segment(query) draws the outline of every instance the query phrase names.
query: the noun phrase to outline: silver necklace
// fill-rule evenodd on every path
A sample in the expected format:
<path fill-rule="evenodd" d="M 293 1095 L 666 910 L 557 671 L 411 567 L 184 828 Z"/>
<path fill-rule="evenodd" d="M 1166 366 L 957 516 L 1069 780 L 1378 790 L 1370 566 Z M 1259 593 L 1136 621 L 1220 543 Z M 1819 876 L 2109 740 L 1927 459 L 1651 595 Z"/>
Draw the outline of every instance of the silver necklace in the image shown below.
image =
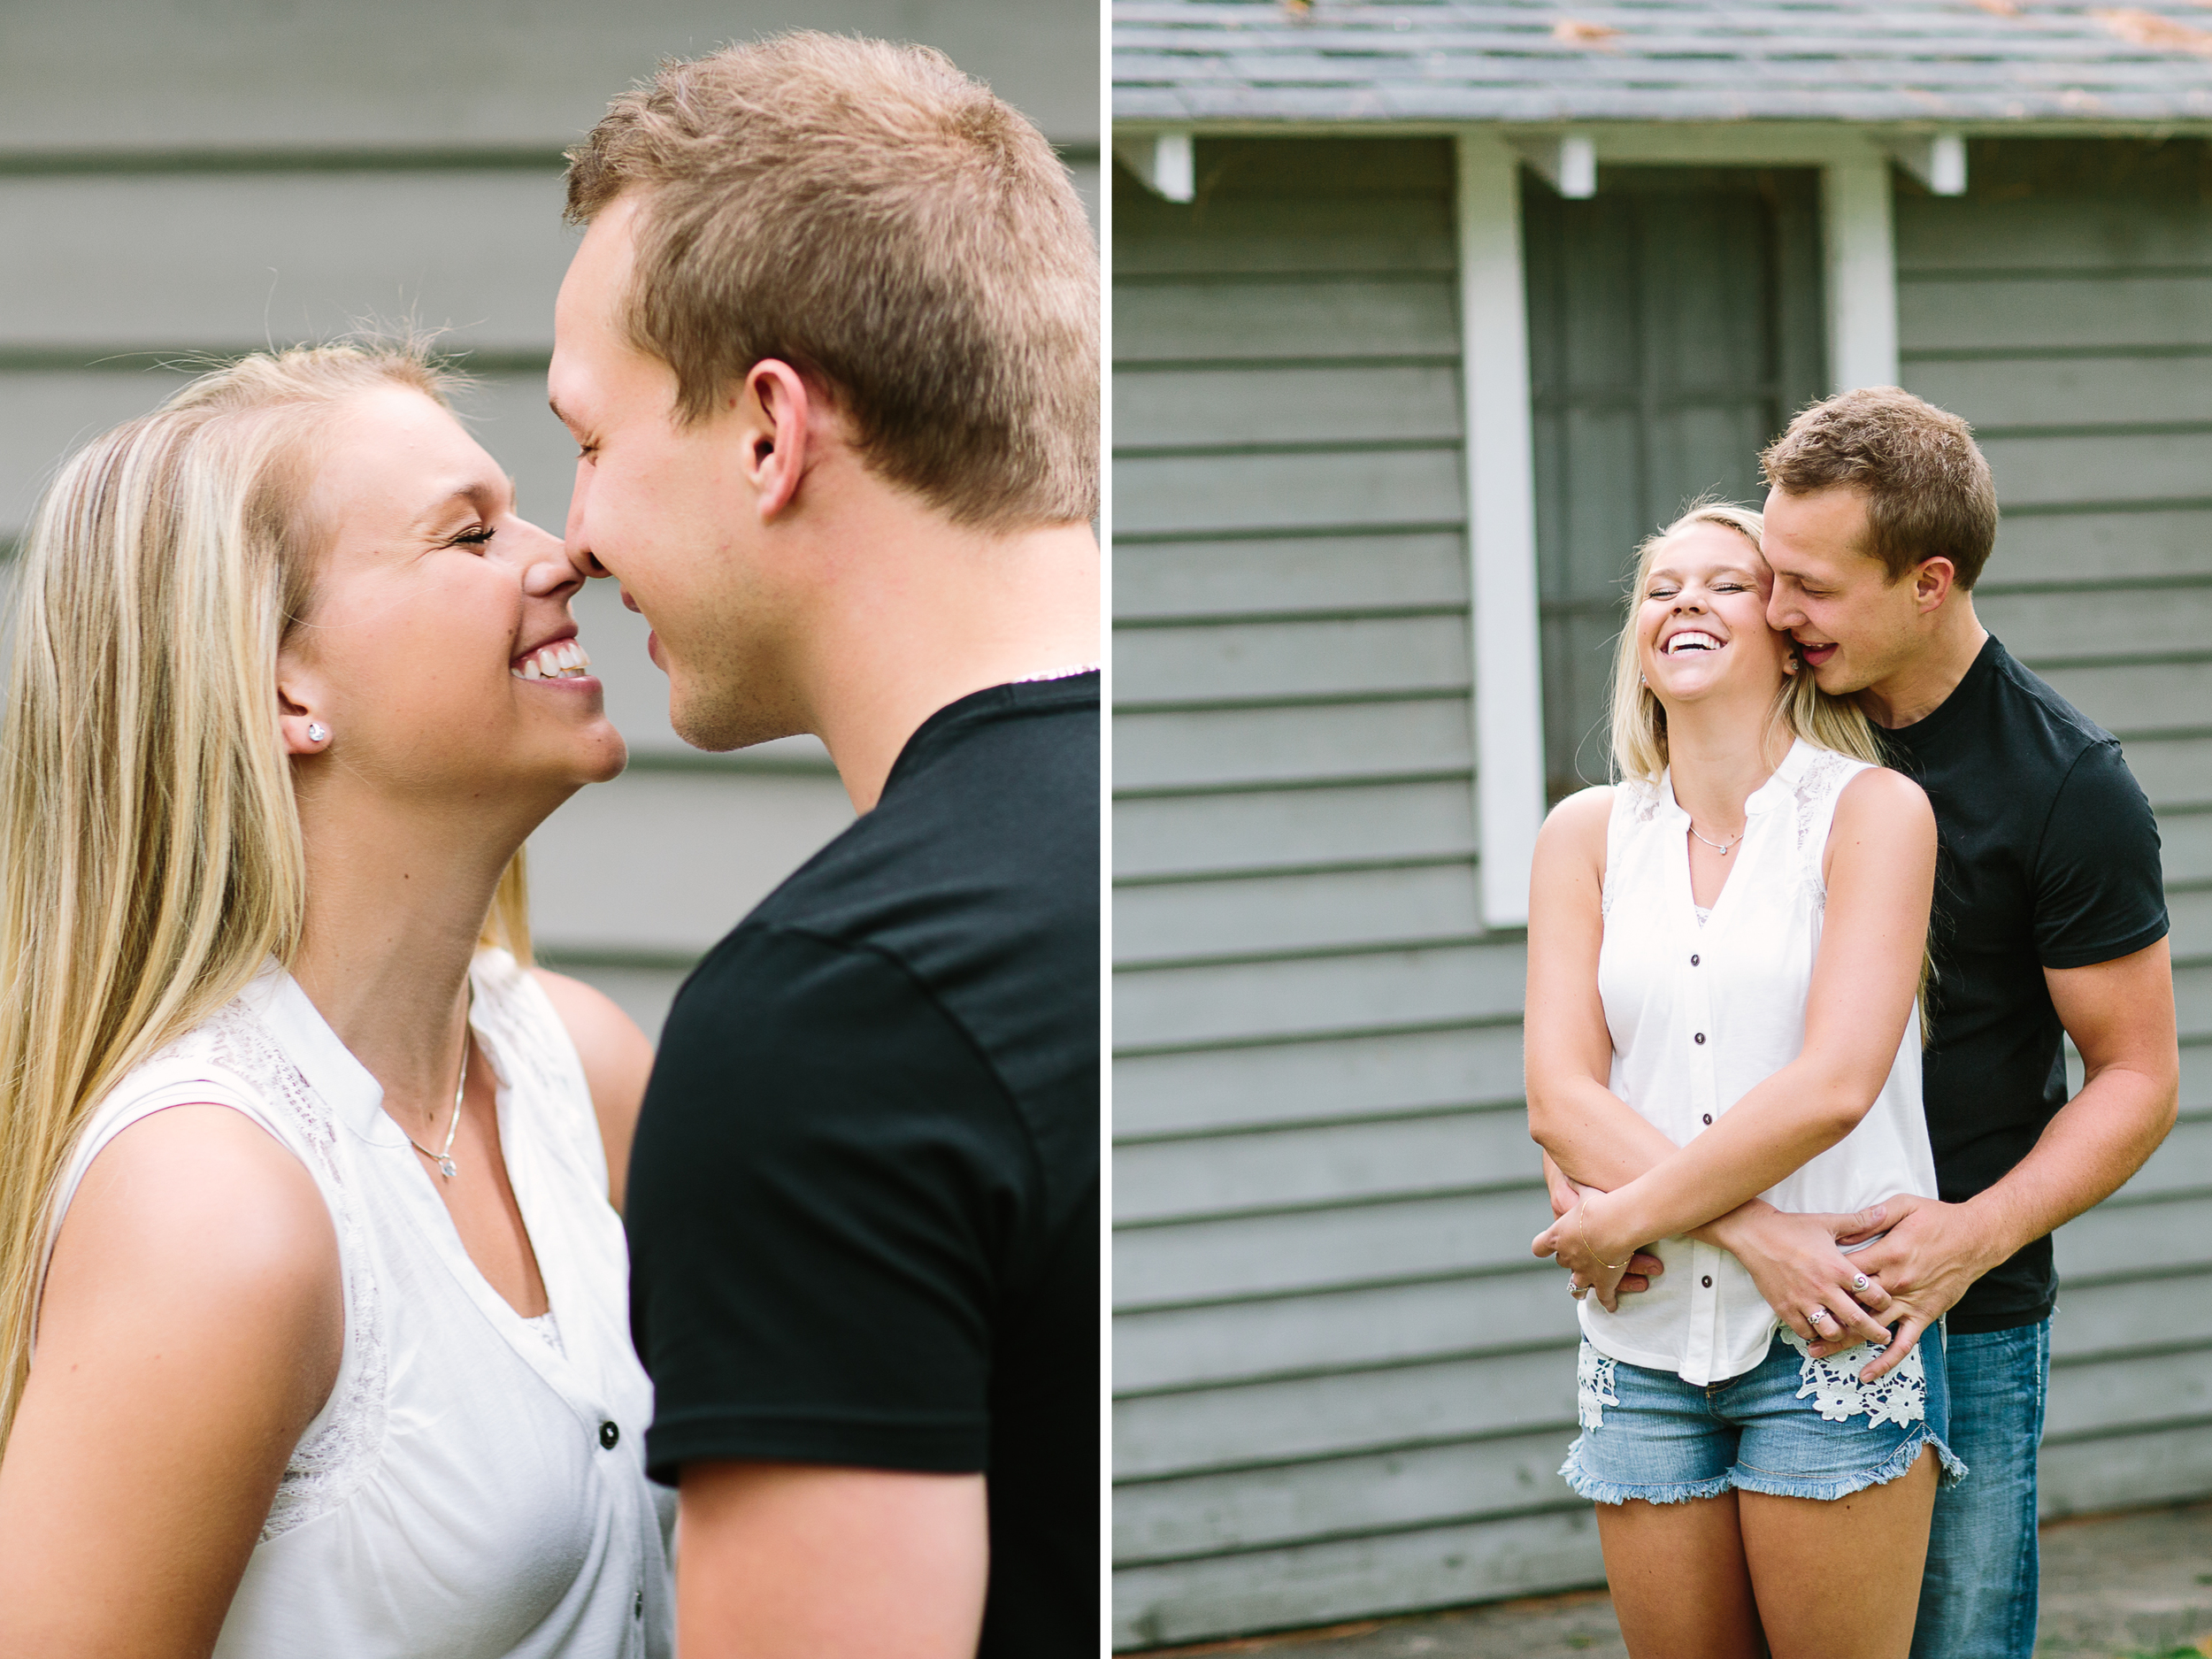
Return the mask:
<path fill-rule="evenodd" d="M 1717 842 L 1703 836 L 1696 828 L 1693 819 L 1690 826 L 1692 834 L 1698 840 L 1709 847 L 1713 847 L 1723 856 L 1726 856 L 1734 845 L 1742 839 L 1743 831 L 1740 831 L 1724 841 Z"/>
<path fill-rule="evenodd" d="M 468 1015 L 472 1014 L 473 989 L 471 982 L 467 1012 L 465 1016 L 459 1079 L 457 1085 L 453 1111 L 442 1151 L 434 1154 L 409 1136 L 405 1137 L 417 1150 L 435 1162 L 442 1176 L 449 1181 L 457 1175 L 457 1168 L 450 1156 L 465 1094 L 471 1035 Z"/>

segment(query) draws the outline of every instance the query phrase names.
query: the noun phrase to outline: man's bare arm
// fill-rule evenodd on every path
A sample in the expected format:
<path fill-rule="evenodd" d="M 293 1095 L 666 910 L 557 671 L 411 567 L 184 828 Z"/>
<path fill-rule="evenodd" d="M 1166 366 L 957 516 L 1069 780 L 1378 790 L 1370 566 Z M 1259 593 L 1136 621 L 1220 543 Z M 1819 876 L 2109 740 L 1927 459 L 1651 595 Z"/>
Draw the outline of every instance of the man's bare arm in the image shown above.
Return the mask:
<path fill-rule="evenodd" d="M 973 1659 L 979 1635 L 988 1562 L 985 1478 L 760 1462 L 687 1463 L 681 1473 L 678 1555 L 679 1652 L 694 1659 Z"/>
<path fill-rule="evenodd" d="M 2054 1118 L 2027 1156 L 1995 1185 L 1961 1204 L 1948 1204 L 1907 1195 L 1887 1201 L 1888 1234 L 1857 1255 L 1858 1263 L 1896 1296 L 1909 1295 L 1928 1321 L 1942 1317 L 1976 1280 L 2031 1243 L 2102 1201 L 2134 1174 L 2162 1141 L 2176 1119 L 2178 1087 L 2178 1058 L 2169 942 L 2162 940 L 2129 956 L 2086 967 L 2044 972 L 2054 1005 L 2085 1062 L 2085 1087 Z"/>

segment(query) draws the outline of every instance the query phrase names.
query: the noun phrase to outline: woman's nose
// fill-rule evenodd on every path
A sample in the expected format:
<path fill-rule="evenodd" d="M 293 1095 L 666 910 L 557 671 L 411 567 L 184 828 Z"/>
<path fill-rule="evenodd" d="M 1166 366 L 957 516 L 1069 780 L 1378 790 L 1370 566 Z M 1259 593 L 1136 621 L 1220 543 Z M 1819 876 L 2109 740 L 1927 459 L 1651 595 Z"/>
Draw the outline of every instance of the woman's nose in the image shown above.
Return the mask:
<path fill-rule="evenodd" d="M 539 530 L 529 541 L 522 577 L 525 593 L 534 597 L 565 597 L 581 588 L 590 572 L 587 565 L 560 540 Z"/>

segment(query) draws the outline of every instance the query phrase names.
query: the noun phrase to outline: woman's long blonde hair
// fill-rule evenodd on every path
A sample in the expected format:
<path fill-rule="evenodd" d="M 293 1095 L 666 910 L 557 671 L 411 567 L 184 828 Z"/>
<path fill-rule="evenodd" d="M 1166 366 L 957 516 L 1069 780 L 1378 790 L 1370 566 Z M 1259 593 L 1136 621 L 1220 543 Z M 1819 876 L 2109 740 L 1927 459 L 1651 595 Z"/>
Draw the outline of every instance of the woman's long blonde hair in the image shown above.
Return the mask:
<path fill-rule="evenodd" d="M 328 417 L 350 396 L 392 384 L 444 401 L 454 380 L 411 345 L 304 348 L 250 357 L 194 380 L 155 411 L 96 439 L 66 462 L 39 506 L 18 559 L 7 704 L 0 732 L 0 1448 L 21 1398 L 56 1189 L 92 1106 L 133 1067 L 238 994 L 272 957 L 288 967 L 299 946 L 305 901 L 304 856 L 275 691 L 279 646 L 309 604 L 316 547 L 302 506 Z M 503 875 L 483 937 L 528 959 L 526 883 L 519 851 Z"/>
<path fill-rule="evenodd" d="M 1763 517 L 1758 511 L 1729 504 L 1699 501 L 1639 546 L 1626 603 L 1624 622 L 1617 643 L 1610 712 L 1614 778 L 1655 786 L 1670 763 L 1664 705 L 1643 681 L 1634 618 L 1660 550 L 1674 538 L 1703 523 L 1731 529 L 1763 552 Z M 1770 716 L 1794 737 L 1878 766 L 1890 764 L 1870 723 L 1855 703 L 1821 692 L 1811 672 L 1801 670 L 1784 678 Z"/>

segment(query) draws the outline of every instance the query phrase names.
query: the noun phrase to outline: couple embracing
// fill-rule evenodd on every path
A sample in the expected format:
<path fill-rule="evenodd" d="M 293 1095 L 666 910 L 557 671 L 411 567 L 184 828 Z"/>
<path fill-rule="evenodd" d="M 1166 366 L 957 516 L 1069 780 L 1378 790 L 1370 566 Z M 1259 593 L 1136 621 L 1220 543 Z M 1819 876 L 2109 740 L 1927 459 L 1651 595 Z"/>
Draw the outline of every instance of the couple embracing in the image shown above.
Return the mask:
<path fill-rule="evenodd" d="M 2115 1190 L 2147 1160 L 2175 1120 L 2178 1065 L 2157 829 L 2116 741 L 2017 663 L 1976 618 L 1971 590 L 1993 549 L 1998 516 L 1991 474 L 1963 422 L 1894 388 L 1846 393 L 1802 412 L 1764 454 L 1765 511 L 1698 506 L 1640 549 L 1616 664 L 1611 735 L 1617 782 L 1563 802 L 1542 830 L 1533 866 L 1527 1010 L 1527 1100 L 1557 1219 L 1534 1246 L 1570 1270 L 1581 1319 L 1577 1438 L 1562 1473 L 1595 1508 L 1623 1636 L 1637 1659 L 2030 1659 L 2037 1612 L 2036 1474 L 2056 1286 L 2049 1233 Z M 2081 1053 L 2085 1083 L 2069 1099 L 2062 1039 Z"/>
<path fill-rule="evenodd" d="M 620 99 L 570 159 L 569 217 L 587 228 L 557 303 L 551 400 L 580 449 L 565 540 L 518 518 L 506 476 L 451 417 L 442 372 L 408 349 L 317 347 L 248 357 L 87 447 L 58 473 L 20 555 L 0 804 L 0 1653 L 183 1659 L 604 1659 L 687 1658 L 1088 1654 L 1096 1633 L 1098 630 L 1095 246 L 1065 171 L 1036 129 L 934 52 L 804 33 L 676 65 Z M 569 607 L 586 580 L 611 573 L 650 624 L 678 733 L 708 750 L 817 733 L 861 816 L 718 944 L 679 993 L 658 1053 L 605 996 L 531 965 L 521 848 L 549 813 L 626 761 Z"/>

